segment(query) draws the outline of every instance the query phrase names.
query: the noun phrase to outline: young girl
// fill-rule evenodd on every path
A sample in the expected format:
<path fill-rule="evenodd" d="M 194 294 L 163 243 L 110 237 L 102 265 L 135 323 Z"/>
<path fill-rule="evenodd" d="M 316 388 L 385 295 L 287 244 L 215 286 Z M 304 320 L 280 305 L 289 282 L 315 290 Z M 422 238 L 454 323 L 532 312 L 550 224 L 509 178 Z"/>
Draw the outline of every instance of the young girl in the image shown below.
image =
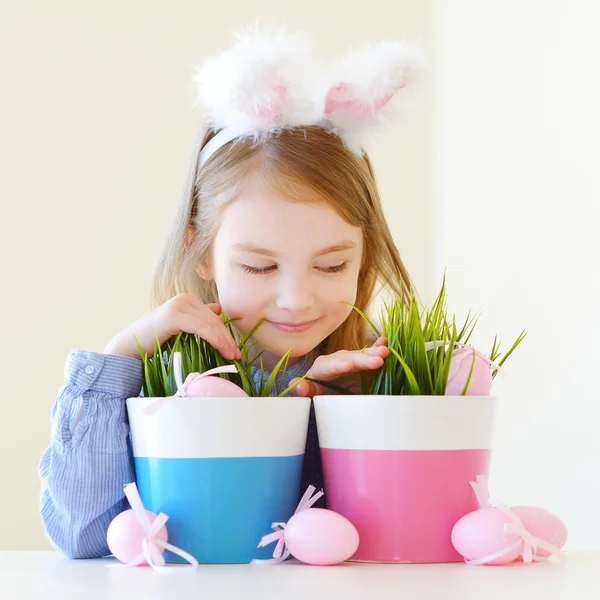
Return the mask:
<path fill-rule="evenodd" d="M 239 347 L 219 316 L 222 311 L 236 322 L 236 328 L 244 335 L 262 318 L 266 319 L 252 338 L 268 370 L 290 349 L 290 368 L 272 392 L 283 390 L 294 376 L 305 374 L 319 380 L 351 379 L 357 372 L 379 369 L 388 353 L 385 339 L 372 340 L 363 319 L 349 304 L 366 311 L 379 282 L 397 293 L 408 294 L 411 284 L 385 220 L 371 165 L 362 147 L 366 132 L 389 110 L 414 78 L 414 54 L 401 43 L 388 42 L 349 58 L 328 74 L 312 62 L 301 37 L 257 33 L 240 38 L 232 49 L 206 61 L 196 78 L 209 125 L 199 136 L 183 198 L 155 274 L 154 309 L 115 336 L 101 353 L 73 350 L 66 359 L 65 378 L 52 411 L 52 439 L 40 462 L 42 520 L 54 547 L 73 559 L 109 555 L 105 534 L 112 519 L 128 507 L 122 488 L 135 480 L 125 400 L 141 393 L 142 369 L 134 334 L 148 353 L 153 351 L 156 334 L 161 343 L 182 331 L 200 335 L 228 359 L 241 358 Z M 302 487 L 323 485 L 315 420 L 311 411 Z M 308 397 L 332 391 L 303 379 L 292 393 Z"/>

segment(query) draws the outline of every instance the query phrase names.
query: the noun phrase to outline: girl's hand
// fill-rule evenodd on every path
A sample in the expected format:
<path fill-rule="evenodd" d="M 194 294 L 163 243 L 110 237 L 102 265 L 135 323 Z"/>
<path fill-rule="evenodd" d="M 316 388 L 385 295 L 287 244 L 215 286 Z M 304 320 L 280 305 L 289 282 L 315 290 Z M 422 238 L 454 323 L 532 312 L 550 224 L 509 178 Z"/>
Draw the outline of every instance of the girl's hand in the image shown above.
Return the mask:
<path fill-rule="evenodd" d="M 323 381 L 332 381 L 338 386 L 346 388 L 350 391 L 359 391 L 356 373 L 363 371 L 379 369 L 384 365 L 384 359 L 389 355 L 389 350 L 386 345 L 388 340 L 384 337 L 379 337 L 375 343 L 364 351 L 351 351 L 341 350 L 329 355 L 323 355 L 318 357 L 306 374 L 307 377 Z M 312 397 L 316 395 L 332 395 L 338 392 L 323 385 L 304 379 L 295 378 L 291 383 L 298 382 L 291 392 L 295 395 L 305 397 Z"/>
<path fill-rule="evenodd" d="M 141 359 L 140 353 L 134 337 L 136 336 L 142 348 L 149 355 L 153 354 L 157 337 L 161 345 L 170 338 L 182 332 L 198 335 L 212 345 L 225 358 L 231 360 L 241 358 L 241 353 L 236 342 L 220 317 L 221 309 L 220 304 L 204 304 L 192 294 L 178 294 L 160 306 L 143 316 L 114 337 L 105 348 L 104 353 L 121 355 Z"/>

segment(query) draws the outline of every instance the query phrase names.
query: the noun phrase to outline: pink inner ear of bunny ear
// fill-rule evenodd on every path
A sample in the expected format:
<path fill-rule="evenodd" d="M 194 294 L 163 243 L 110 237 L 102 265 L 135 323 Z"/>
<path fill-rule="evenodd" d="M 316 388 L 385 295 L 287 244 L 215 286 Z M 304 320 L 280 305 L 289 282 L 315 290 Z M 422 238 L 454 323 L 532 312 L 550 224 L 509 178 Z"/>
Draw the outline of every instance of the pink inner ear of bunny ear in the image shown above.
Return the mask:
<path fill-rule="evenodd" d="M 329 118 L 339 116 L 350 119 L 361 120 L 372 116 L 386 106 L 399 89 L 404 88 L 404 83 L 393 87 L 371 103 L 362 100 L 358 100 L 349 85 L 345 83 L 339 83 L 331 88 L 327 91 L 325 102 L 325 116 Z"/>
<path fill-rule="evenodd" d="M 281 117 L 285 111 L 288 101 L 288 93 L 287 86 L 282 82 L 278 82 L 270 90 L 266 99 L 257 106 L 250 106 L 242 107 L 242 110 L 250 117 L 265 122 L 270 122 Z"/>

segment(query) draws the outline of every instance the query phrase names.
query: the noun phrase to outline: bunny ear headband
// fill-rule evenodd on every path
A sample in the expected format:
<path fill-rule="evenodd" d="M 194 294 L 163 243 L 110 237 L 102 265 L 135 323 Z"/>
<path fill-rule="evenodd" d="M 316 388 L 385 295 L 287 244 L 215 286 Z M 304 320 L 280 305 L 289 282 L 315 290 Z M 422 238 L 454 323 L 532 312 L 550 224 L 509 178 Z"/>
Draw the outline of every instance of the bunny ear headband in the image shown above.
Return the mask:
<path fill-rule="evenodd" d="M 337 64 L 326 68 L 312 59 L 308 40 L 302 34 L 251 32 L 236 35 L 236 43 L 229 49 L 206 59 L 194 77 L 198 95 L 198 103 L 204 109 L 210 126 L 218 132 L 200 152 L 199 168 L 222 146 L 235 139 L 248 138 L 260 143 L 277 131 L 302 125 L 316 125 L 338 136 L 352 152 L 361 155 L 366 136 L 389 120 L 402 102 L 408 99 L 421 70 L 421 56 L 415 48 L 398 41 L 385 41 L 352 54 Z"/>

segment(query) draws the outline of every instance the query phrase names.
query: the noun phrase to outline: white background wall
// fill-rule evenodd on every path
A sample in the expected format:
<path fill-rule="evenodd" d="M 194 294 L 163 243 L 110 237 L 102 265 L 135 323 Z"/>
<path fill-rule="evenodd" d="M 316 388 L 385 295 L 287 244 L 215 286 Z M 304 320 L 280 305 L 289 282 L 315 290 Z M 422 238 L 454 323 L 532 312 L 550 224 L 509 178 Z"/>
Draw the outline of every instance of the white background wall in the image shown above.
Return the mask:
<path fill-rule="evenodd" d="M 594 1 L 476 0 L 437 1 L 433 11 L 437 48 L 436 185 L 437 274 L 447 266 L 450 296 L 459 315 L 471 307 L 484 310 L 478 339 L 487 352 L 496 331 L 508 348 L 523 326 L 530 334 L 518 352 L 506 364 L 508 377 L 497 381 L 494 392 L 502 397 L 491 480 L 493 490 L 510 504 L 534 504 L 557 513 L 570 528 L 569 548 L 600 550 L 600 394 L 597 377 L 600 361 L 598 308 L 600 239 L 597 218 L 600 195 L 598 168 L 600 161 L 600 90 L 598 60 L 600 56 L 600 3 Z"/>
<path fill-rule="evenodd" d="M 317 53 L 329 58 L 344 56 L 350 45 L 406 36 L 424 47 L 426 54 L 433 55 L 431 2 L 371 0 L 367 10 L 349 10 L 345 1 L 306 0 L 300 12 L 296 4 L 272 0 L 232 0 L 228 2 L 112 0 L 97 3 L 72 0 L 3 0 L 0 15 L 0 262 L 1 343 L 0 490 L 0 549 L 49 549 L 38 514 L 39 482 L 36 465 L 49 440 L 50 410 L 62 381 L 65 360 L 72 347 L 101 352 L 113 335 L 148 310 L 152 265 L 179 199 L 200 117 L 193 109 L 192 67 L 206 55 L 229 46 L 232 32 L 261 18 L 314 34 Z M 373 145 L 373 158 L 392 228 L 405 259 L 420 287 L 427 291 L 433 264 L 432 227 L 432 98 L 428 94 L 409 119 L 395 125 Z"/>
<path fill-rule="evenodd" d="M 152 262 L 178 200 L 199 118 L 192 110 L 191 65 L 228 43 L 230 32 L 262 16 L 314 33 L 319 53 L 333 57 L 360 43 L 405 36 L 421 44 L 430 58 L 431 79 L 422 104 L 406 121 L 396 124 L 370 148 L 394 236 L 425 300 L 432 299 L 446 267 L 452 307 L 461 316 L 471 307 L 484 310 L 476 341 L 487 352 L 496 331 L 507 346 L 524 326 L 530 337 L 507 364 L 508 378 L 496 381 L 495 393 L 502 396 L 492 474 L 493 489 L 509 503 L 536 504 L 558 513 L 571 529 L 570 549 L 600 548 L 598 461 L 600 457 L 600 400 L 595 379 L 599 355 L 596 347 L 598 283 L 594 260 L 600 253 L 594 214 L 600 193 L 597 174 L 600 134 L 598 73 L 600 5 L 593 1 L 490 0 L 404 1 L 371 0 L 367 11 L 354 11 L 338 0 L 305 2 L 302 13 L 275 0 L 213 4 L 185 1 L 158 4 L 108 1 L 98 5 L 65 0 L 4 1 L 0 30 L 1 99 L 0 104 L 0 234 L 2 337 L 0 356 L 3 407 L 0 436 L 0 549 L 49 549 L 39 520 L 37 462 L 49 438 L 49 416 L 70 348 L 100 351 L 113 334 L 147 310 Z"/>

